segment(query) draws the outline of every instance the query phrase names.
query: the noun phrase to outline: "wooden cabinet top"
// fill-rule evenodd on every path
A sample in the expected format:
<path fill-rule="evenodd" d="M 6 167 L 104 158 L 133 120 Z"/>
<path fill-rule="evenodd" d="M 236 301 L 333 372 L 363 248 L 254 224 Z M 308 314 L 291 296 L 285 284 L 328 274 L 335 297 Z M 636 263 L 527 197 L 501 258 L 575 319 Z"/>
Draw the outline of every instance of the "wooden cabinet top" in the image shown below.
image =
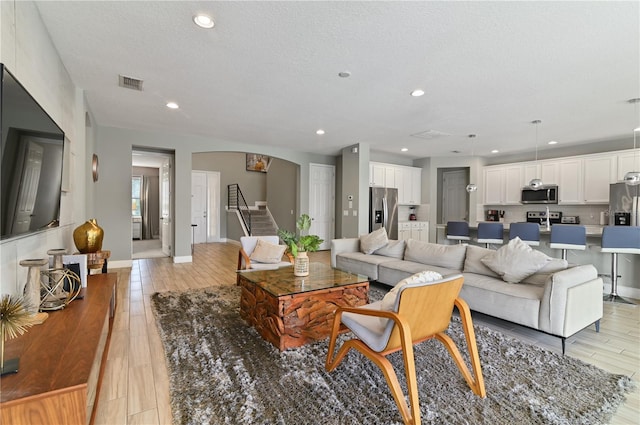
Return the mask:
<path fill-rule="evenodd" d="M 32 326 L 25 334 L 5 342 L 5 359 L 19 358 L 19 373 L 2 376 L 0 382 L 2 403 L 87 384 L 98 347 L 106 316 L 114 299 L 117 274 L 103 274 L 91 275 L 84 290 L 84 298 L 75 300 L 62 310 L 51 312 L 43 324 Z"/>

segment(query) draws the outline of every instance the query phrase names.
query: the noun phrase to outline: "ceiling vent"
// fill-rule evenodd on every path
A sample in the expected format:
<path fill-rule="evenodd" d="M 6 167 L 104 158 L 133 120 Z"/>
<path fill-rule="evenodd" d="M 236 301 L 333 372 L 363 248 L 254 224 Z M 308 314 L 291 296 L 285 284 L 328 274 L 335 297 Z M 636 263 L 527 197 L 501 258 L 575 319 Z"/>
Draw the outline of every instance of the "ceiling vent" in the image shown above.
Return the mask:
<path fill-rule="evenodd" d="M 450 134 L 434 130 L 429 130 L 421 132 L 412 134 L 409 136 L 428 140 L 435 139 L 441 137 L 445 137 L 450 136 Z"/>
<path fill-rule="evenodd" d="M 119 86 L 124 88 L 141 91 L 143 90 L 142 86 L 143 84 L 143 80 L 138 79 L 121 75 L 119 75 Z"/>

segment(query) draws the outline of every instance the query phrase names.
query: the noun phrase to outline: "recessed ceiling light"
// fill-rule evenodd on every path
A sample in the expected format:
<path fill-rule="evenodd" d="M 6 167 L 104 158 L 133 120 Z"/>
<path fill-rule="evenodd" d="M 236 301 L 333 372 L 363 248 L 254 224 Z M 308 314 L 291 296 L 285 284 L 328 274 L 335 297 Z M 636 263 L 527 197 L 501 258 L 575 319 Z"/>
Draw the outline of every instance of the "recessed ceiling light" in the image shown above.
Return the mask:
<path fill-rule="evenodd" d="M 420 89 L 416 89 L 409 94 L 414 97 L 419 97 L 425 94 L 425 92 L 424 91 Z"/>
<path fill-rule="evenodd" d="M 324 135 L 325 133 L 326 132 L 322 129 L 318 129 L 316 132 L 317 135 Z"/>
<path fill-rule="evenodd" d="M 213 20 L 210 16 L 203 14 L 198 14 L 193 17 L 193 20 L 195 24 L 202 28 L 208 29 L 213 28 L 215 24 Z"/>
<path fill-rule="evenodd" d="M 401 148 L 401 152 L 407 152 L 408 150 L 408 148 Z"/>
<path fill-rule="evenodd" d="M 548 142 L 549 145 L 554 145 L 558 143 L 557 141 L 552 141 L 554 140 Z"/>
<path fill-rule="evenodd" d="M 165 105 L 169 108 L 172 109 L 178 109 L 179 107 L 179 105 L 177 103 L 173 102 L 169 102 Z"/>
<path fill-rule="evenodd" d="M 338 76 L 342 78 L 346 78 L 350 77 L 351 73 L 348 71 L 343 71 L 338 73 Z"/>
<path fill-rule="evenodd" d="M 493 153 L 496 154 L 494 153 L 499 153 L 499 150 L 495 149 L 490 152 Z"/>

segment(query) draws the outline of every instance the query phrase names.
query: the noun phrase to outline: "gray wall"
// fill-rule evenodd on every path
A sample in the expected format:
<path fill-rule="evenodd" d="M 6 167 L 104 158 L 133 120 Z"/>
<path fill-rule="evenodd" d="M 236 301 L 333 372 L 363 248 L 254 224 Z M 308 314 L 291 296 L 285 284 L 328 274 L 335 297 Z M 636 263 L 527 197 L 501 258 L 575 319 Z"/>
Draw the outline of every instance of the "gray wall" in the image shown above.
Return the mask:
<path fill-rule="evenodd" d="M 288 161 L 282 160 L 277 158 L 273 158 L 267 174 L 267 183 L 266 198 L 268 207 L 279 228 L 292 231 L 296 231 L 296 218 L 299 216 L 298 211 L 298 203 L 300 189 L 298 186 L 299 166 Z"/>

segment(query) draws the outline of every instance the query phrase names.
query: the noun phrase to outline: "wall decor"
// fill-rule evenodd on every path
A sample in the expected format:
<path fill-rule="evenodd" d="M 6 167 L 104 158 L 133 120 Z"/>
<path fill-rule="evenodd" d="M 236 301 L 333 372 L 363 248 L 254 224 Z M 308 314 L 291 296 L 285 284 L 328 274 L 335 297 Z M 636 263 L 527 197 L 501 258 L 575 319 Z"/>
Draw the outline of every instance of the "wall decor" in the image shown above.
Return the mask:
<path fill-rule="evenodd" d="M 266 173 L 271 163 L 271 157 L 265 155 L 255 154 L 246 154 L 246 171 L 253 171 L 262 172 Z"/>

